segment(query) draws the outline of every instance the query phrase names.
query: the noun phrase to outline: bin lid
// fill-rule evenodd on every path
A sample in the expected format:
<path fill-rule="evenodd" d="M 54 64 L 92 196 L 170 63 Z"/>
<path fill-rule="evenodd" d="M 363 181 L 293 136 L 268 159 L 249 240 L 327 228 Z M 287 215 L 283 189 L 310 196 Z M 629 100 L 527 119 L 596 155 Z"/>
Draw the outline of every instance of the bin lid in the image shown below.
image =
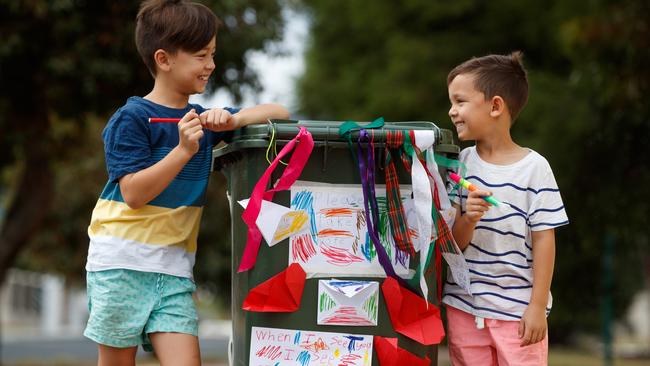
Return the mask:
<path fill-rule="evenodd" d="M 233 139 L 228 145 L 214 149 L 215 158 L 243 149 L 256 148 L 267 148 L 273 136 L 278 145 L 283 145 L 295 137 L 301 127 L 305 127 L 311 133 L 316 147 L 323 146 L 347 148 L 347 141 L 339 135 L 339 128 L 343 121 L 290 120 L 271 120 L 266 124 L 253 124 L 234 131 Z M 379 147 L 383 147 L 385 131 L 394 130 L 435 130 L 436 142 L 435 152 L 458 154 L 460 148 L 454 144 L 452 131 L 437 127 L 433 122 L 425 121 L 405 121 L 403 122 L 386 122 L 382 128 L 374 129 L 375 144 Z M 353 142 L 357 140 L 359 132 L 354 130 L 351 134 Z M 357 122 L 362 127 L 372 122 Z"/>

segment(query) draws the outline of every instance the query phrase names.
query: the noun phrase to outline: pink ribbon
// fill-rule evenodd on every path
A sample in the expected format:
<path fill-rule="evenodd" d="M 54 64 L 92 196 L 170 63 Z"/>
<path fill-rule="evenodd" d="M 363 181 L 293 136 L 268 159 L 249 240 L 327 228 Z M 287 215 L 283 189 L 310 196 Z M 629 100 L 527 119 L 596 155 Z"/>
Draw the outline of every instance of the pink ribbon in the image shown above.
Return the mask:
<path fill-rule="evenodd" d="M 262 235 L 255 223 L 260 212 L 262 200 L 272 201 L 275 192 L 289 189 L 293 183 L 297 180 L 306 164 L 313 149 L 314 144 L 312 136 L 305 127 L 300 127 L 299 134 L 285 146 L 267 169 L 255 186 L 252 193 L 247 206 L 242 215 L 243 220 L 248 226 L 248 233 L 246 245 L 238 272 L 243 272 L 252 268 L 255 264 L 261 241 Z M 274 188 L 266 191 L 271 175 L 282 158 L 289 154 L 295 148 L 295 150 L 291 156 L 288 166 L 284 169 L 283 173 Z"/>

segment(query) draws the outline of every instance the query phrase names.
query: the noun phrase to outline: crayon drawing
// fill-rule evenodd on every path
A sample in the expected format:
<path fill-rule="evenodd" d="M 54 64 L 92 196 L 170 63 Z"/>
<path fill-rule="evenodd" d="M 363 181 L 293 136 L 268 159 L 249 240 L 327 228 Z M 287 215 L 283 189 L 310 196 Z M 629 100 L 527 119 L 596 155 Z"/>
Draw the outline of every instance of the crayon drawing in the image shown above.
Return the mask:
<path fill-rule="evenodd" d="M 373 341 L 373 335 L 367 335 L 349 334 L 272 328 L 252 327 L 251 332 L 251 341 L 249 366 L 282 366 L 286 365 L 315 366 L 336 366 L 340 365 L 359 366 L 368 366 L 372 365 Z"/>
<path fill-rule="evenodd" d="M 378 314 L 379 283 L 374 281 L 330 280 L 319 280 L 318 295 L 317 324 L 322 325 L 369 326 L 376 326 Z"/>
<path fill-rule="evenodd" d="M 384 277 L 385 273 L 377 258 L 376 250 L 368 235 L 363 193 L 360 186 L 327 184 L 298 181 L 291 187 L 291 210 L 304 210 L 308 216 L 309 230 L 297 235 L 293 235 L 290 240 L 289 263 L 298 262 L 303 266 L 309 277 L 325 277 L 334 275 Z M 376 189 L 377 201 L 379 208 L 379 221 L 377 229 L 381 243 L 387 252 L 398 275 L 407 276 L 410 258 L 407 253 L 396 249 L 390 229 L 386 207 L 385 188 L 378 185 Z M 401 191 L 404 201 L 405 210 L 411 193 L 410 186 L 402 186 Z M 411 236 L 417 236 L 417 230 L 409 228 Z"/>

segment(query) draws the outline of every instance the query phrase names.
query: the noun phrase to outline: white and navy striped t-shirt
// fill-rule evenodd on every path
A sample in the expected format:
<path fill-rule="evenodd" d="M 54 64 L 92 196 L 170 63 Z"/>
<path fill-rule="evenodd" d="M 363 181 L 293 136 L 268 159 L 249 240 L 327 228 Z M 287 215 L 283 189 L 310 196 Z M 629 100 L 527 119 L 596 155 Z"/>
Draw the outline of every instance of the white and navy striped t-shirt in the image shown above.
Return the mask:
<path fill-rule="evenodd" d="M 544 157 L 532 150 L 518 162 L 508 165 L 494 165 L 481 160 L 474 146 L 460 152 L 459 160 L 466 165 L 466 179 L 481 188 L 492 192 L 495 198 L 511 205 L 492 206 L 477 224 L 472 238 L 464 253 L 470 272 L 470 279 L 473 296 L 468 295 L 462 288 L 455 284 L 449 271 L 444 289 L 443 303 L 465 311 L 479 317 L 506 320 L 517 320 L 522 317 L 531 297 L 533 280 L 532 257 L 532 232 L 550 229 L 568 224 L 568 220 L 556 181 L 549 164 Z M 467 189 L 450 192 L 450 198 L 460 206 L 463 214 L 467 196 Z M 552 299 L 549 293 L 547 316 L 551 309 Z"/>

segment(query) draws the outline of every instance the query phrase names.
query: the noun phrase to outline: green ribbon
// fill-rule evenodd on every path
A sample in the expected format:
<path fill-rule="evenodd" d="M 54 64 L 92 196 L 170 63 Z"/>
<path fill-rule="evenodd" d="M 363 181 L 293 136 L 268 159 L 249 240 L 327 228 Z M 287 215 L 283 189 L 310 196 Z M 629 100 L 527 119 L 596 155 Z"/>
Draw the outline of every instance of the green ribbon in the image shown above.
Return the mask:
<path fill-rule="evenodd" d="M 457 171 L 460 176 L 464 176 L 467 169 L 465 164 L 459 161 L 459 160 L 447 158 L 441 155 L 437 154 L 433 154 L 436 163 L 441 166 Z M 456 190 L 461 186 L 457 182 L 452 188 L 452 190 Z"/>
<path fill-rule="evenodd" d="M 358 158 L 356 153 L 356 149 L 352 146 L 351 132 L 356 131 L 362 129 L 375 129 L 384 127 L 385 122 L 383 117 L 379 117 L 372 122 L 364 126 L 362 126 L 355 122 L 350 120 L 346 121 L 340 125 L 339 130 L 339 136 L 346 139 L 349 148 L 351 152 L 356 165 L 358 166 L 359 164 Z"/>
<path fill-rule="evenodd" d="M 355 122 L 349 120 L 340 125 L 339 130 L 339 135 L 346 138 L 351 139 L 350 133 L 353 131 L 363 129 L 374 129 L 383 127 L 385 123 L 383 117 L 379 117 L 372 122 L 364 126 L 362 126 Z"/>
<path fill-rule="evenodd" d="M 459 160 L 447 158 L 443 156 L 438 154 L 434 154 L 434 158 L 436 163 L 444 167 L 449 168 L 456 169 L 459 173 L 459 175 L 464 176 L 465 176 L 466 168 L 465 164 L 459 161 Z"/>

